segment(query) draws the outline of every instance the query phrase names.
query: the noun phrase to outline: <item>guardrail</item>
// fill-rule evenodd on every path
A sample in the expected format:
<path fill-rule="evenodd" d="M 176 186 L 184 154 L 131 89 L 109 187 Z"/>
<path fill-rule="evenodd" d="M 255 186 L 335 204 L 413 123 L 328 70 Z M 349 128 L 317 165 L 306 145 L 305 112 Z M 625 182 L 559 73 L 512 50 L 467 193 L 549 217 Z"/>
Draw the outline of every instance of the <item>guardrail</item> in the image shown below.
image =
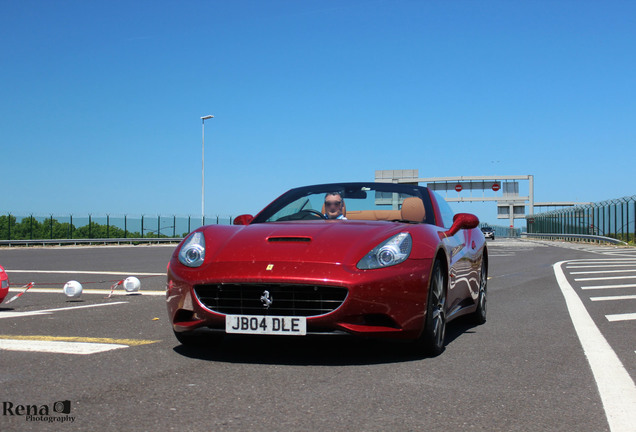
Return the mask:
<path fill-rule="evenodd" d="M 614 238 L 602 236 L 593 235 L 577 234 L 549 233 L 522 233 L 521 236 L 528 238 L 541 238 L 551 240 L 576 240 L 589 242 L 604 243 L 616 244 L 623 245 L 628 245 L 628 243 Z"/>
<path fill-rule="evenodd" d="M 183 238 L 176 237 L 166 238 L 105 238 L 83 239 L 50 239 L 28 240 L 0 240 L 0 246 L 23 246 L 27 247 L 32 246 L 48 246 L 79 245 L 99 245 L 142 244 L 162 244 L 177 243 L 181 242 Z"/>

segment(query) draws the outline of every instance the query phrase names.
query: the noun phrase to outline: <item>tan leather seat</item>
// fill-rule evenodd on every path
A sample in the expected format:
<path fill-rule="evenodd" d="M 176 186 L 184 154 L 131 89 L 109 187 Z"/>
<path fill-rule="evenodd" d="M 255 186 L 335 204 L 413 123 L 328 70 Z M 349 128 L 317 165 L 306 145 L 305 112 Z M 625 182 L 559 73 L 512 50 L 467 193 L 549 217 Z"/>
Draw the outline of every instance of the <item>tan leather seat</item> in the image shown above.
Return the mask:
<path fill-rule="evenodd" d="M 351 220 L 370 220 L 374 221 L 385 220 L 396 220 L 401 219 L 401 212 L 398 210 L 363 210 L 359 211 L 351 211 L 347 214 L 347 218 Z"/>

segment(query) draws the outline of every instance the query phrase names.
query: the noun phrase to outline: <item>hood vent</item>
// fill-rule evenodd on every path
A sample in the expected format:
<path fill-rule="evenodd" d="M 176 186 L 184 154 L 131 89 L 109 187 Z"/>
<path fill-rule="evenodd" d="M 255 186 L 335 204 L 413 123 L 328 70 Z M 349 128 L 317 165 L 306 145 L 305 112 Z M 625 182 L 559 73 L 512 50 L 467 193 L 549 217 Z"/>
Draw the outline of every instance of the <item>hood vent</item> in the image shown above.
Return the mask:
<path fill-rule="evenodd" d="M 285 242 L 304 243 L 308 243 L 312 240 L 311 239 L 310 237 L 300 236 L 272 236 L 267 238 L 268 243 L 269 242 Z"/>

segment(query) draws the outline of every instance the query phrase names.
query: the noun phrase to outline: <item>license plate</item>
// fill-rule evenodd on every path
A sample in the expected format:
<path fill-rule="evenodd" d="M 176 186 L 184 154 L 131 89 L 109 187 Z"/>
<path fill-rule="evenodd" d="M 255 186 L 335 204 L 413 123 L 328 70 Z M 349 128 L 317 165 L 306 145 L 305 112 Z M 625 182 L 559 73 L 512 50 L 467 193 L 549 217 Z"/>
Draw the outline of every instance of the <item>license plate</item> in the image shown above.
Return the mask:
<path fill-rule="evenodd" d="M 254 334 L 269 335 L 306 335 L 306 317 L 277 316 L 263 316 L 241 315 L 226 315 L 226 333 Z"/>

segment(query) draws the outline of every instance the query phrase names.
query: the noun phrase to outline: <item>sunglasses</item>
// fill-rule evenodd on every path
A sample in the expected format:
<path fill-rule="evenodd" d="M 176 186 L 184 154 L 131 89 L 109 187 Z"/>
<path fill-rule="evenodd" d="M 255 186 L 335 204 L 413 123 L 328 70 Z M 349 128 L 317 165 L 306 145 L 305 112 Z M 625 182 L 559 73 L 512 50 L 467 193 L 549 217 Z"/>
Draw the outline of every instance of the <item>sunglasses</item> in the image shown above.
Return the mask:
<path fill-rule="evenodd" d="M 325 201 L 325 206 L 329 207 L 334 206 L 340 206 L 342 203 L 342 201 Z"/>

